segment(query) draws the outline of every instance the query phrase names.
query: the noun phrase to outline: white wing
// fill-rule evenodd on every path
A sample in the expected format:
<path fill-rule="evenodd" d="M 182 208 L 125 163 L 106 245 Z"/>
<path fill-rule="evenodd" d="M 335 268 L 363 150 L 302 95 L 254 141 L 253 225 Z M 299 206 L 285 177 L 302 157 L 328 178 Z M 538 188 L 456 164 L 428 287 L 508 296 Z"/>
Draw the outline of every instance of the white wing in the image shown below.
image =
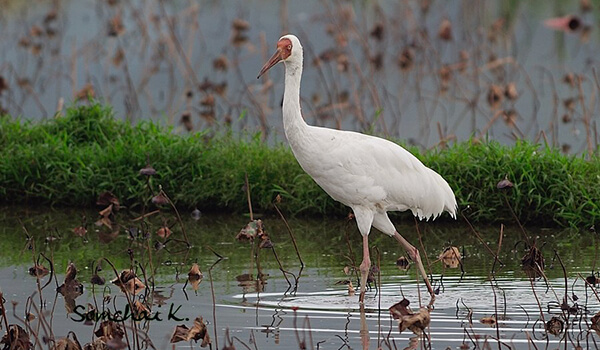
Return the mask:
<path fill-rule="evenodd" d="M 311 132 L 304 135 L 311 137 L 310 147 L 299 150 L 292 149 L 301 166 L 332 198 L 349 206 L 367 206 L 374 210 L 395 211 L 411 210 L 414 215 L 422 219 L 439 216 L 445 209 L 455 218 L 456 202 L 453 192 L 445 180 L 438 174 L 425 166 L 415 157 L 399 145 L 384 139 L 358 133 L 315 127 L 311 127 Z"/>

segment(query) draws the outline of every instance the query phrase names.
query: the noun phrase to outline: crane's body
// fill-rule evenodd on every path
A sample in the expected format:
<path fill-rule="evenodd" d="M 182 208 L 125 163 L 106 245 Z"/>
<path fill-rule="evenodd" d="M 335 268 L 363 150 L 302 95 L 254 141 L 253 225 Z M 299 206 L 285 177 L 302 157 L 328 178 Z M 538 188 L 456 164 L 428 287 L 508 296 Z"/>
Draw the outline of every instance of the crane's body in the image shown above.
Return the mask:
<path fill-rule="evenodd" d="M 395 237 L 405 248 L 416 262 L 430 292 L 433 297 L 433 290 L 428 280 L 417 249 L 408 243 L 396 230 L 387 215 L 387 211 L 400 211 L 411 210 L 414 215 L 421 219 L 434 218 L 447 211 L 452 217 L 456 216 L 456 200 L 450 187 L 441 176 L 421 163 L 417 158 L 400 146 L 388 140 L 355 132 L 338 130 L 308 125 L 301 115 L 299 91 L 302 72 L 303 54 L 299 40 L 294 35 L 286 35 L 279 40 L 277 51 L 261 70 L 259 76 L 280 61 L 285 62 L 285 89 L 283 103 L 283 121 L 286 137 L 297 160 L 301 166 L 315 181 L 324 190 L 334 199 L 352 208 L 360 231 L 363 237 L 363 261 L 360 267 L 361 273 L 361 302 L 364 297 L 367 275 L 371 264 L 368 247 L 368 236 L 372 225 L 385 234 Z"/>
<path fill-rule="evenodd" d="M 421 163 L 417 158 L 400 146 L 388 140 L 354 132 L 334 130 L 307 125 L 307 132 L 303 135 L 298 133 L 286 134 L 293 152 L 301 166 L 315 181 L 324 190 L 334 199 L 352 208 L 362 207 L 375 213 L 375 217 L 385 215 L 389 211 L 404 211 L 409 210 L 420 219 L 435 218 L 445 210 L 449 210 L 454 215 L 455 202 L 452 191 L 444 179 L 438 174 Z M 396 229 L 376 225 L 380 222 L 375 220 L 374 225 L 378 230 L 392 236 Z M 308 141 L 306 147 L 298 147 L 295 138 L 303 138 Z"/>

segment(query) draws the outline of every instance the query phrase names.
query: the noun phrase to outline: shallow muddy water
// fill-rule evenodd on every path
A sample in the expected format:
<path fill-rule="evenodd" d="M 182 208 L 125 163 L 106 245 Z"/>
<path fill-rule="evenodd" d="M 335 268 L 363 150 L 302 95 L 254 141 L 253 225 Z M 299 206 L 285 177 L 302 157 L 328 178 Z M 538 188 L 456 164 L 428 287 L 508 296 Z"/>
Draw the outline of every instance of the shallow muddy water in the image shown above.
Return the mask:
<path fill-rule="evenodd" d="M 395 241 L 377 232 L 371 234 L 371 252 L 374 265 L 379 261 L 380 273 L 366 297 L 364 311 L 359 308 L 358 295 L 349 295 L 347 286 L 338 282 L 348 279 L 343 267 L 352 266 L 351 257 L 360 263 L 361 241 L 353 223 L 342 218 L 323 220 L 289 219 L 304 265 L 302 269 L 285 225 L 279 217 L 264 217 L 265 228 L 275 249 L 261 248 L 257 261 L 253 259 L 250 243 L 236 241 L 235 237 L 250 220 L 244 215 L 203 215 L 195 222 L 184 212 L 184 226 L 192 248 L 178 241 L 185 238 L 178 224 L 171 225 L 173 234 L 167 243 L 155 234 L 161 220 L 155 215 L 149 217 L 144 225 L 132 220 L 139 214 L 119 212 L 114 219 L 122 225 L 117 234 L 108 238 L 103 227 L 94 226 L 96 212 L 67 211 L 39 212 L 23 209 L 4 209 L 0 218 L 0 289 L 4 296 L 8 322 L 22 324 L 26 312 L 36 317 L 28 324 L 41 342 L 44 336 L 60 338 L 73 330 L 81 344 L 90 342 L 98 325 L 84 323 L 81 318 L 90 305 L 96 305 L 98 310 L 126 311 L 127 298 L 110 280 L 116 277 L 106 258 L 120 271 L 131 267 L 148 287 L 134 297 L 151 309 L 152 320 L 124 321 L 130 348 L 171 348 L 169 341 L 177 325 L 184 324 L 191 328 L 196 317 L 203 317 L 214 350 L 228 346 L 227 335 L 237 349 L 289 349 L 302 347 L 323 349 L 362 348 L 365 343 L 370 349 L 422 348 L 499 347 L 497 339 L 511 348 L 542 348 L 573 347 L 595 348 L 598 337 L 593 330 L 593 317 L 600 309 L 598 297 L 585 280 L 596 268 L 597 238 L 593 233 L 567 230 L 529 229 L 527 237 L 534 238 L 544 257 L 544 277 L 529 279 L 520 266 L 525 251 L 522 231 L 505 226 L 502 244 L 498 250 L 499 227 L 475 228 L 503 264 L 494 263 L 494 258 L 465 222 L 420 223 L 419 229 L 431 269 L 434 287 L 440 291 L 433 305 L 430 324 L 424 328 L 425 335 L 417 336 L 407 329 L 400 333 L 398 321 L 391 318 L 388 308 L 406 298 L 414 312 L 429 302 L 423 283 L 417 282 L 413 265 L 406 272 L 396 268 L 396 259 L 403 254 Z M 77 278 L 83 285 L 83 294 L 71 300 L 54 291 L 63 282 L 69 261 L 78 269 Z M 450 244 L 457 246 L 463 257 L 463 270 L 446 268 L 434 260 Z M 48 275 L 38 280 L 27 272 L 37 258 L 47 268 L 51 260 L 56 270 L 56 281 Z M 186 278 L 192 263 L 197 263 L 204 274 L 196 292 Z M 398 228 L 412 242 L 418 246 L 419 239 L 413 222 L 401 222 Z M 544 327 L 554 316 L 564 327 L 556 336 L 546 332 Z M 83 238 L 75 235 L 72 229 L 82 225 L 82 214 L 86 214 L 89 230 Z M 99 261 L 102 267 L 98 274 L 106 279 L 104 287 L 89 283 Z M 151 236 L 130 233 L 144 226 Z M 190 342 L 178 342 L 174 348 L 190 348 Z M 288 272 L 284 278 L 277 261 Z M 257 265 L 263 277 L 257 280 Z M 490 325 L 495 314 L 498 322 Z"/>

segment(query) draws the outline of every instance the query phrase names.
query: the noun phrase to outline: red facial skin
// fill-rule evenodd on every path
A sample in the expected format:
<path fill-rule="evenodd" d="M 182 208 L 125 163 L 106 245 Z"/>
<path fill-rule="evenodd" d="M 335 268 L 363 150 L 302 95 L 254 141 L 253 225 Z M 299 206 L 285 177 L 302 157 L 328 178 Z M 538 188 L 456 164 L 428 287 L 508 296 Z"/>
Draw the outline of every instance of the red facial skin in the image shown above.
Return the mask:
<path fill-rule="evenodd" d="M 276 50 L 272 57 L 268 60 L 262 68 L 257 78 L 259 78 L 268 70 L 276 64 L 283 60 L 287 59 L 291 55 L 292 49 L 292 44 L 291 39 L 283 38 L 278 41 Z"/>

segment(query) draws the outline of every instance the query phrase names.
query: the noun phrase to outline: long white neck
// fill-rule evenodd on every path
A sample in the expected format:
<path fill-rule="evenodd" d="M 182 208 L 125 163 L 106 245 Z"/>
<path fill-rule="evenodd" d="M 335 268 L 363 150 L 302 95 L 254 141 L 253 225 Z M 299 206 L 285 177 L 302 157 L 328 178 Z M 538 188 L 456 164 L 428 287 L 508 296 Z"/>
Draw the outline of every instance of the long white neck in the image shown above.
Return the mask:
<path fill-rule="evenodd" d="M 302 140 L 303 135 L 308 126 L 301 115 L 300 98 L 300 86 L 302 71 L 302 60 L 285 62 L 285 83 L 283 103 L 282 109 L 284 130 L 289 143 L 293 150 Z"/>

